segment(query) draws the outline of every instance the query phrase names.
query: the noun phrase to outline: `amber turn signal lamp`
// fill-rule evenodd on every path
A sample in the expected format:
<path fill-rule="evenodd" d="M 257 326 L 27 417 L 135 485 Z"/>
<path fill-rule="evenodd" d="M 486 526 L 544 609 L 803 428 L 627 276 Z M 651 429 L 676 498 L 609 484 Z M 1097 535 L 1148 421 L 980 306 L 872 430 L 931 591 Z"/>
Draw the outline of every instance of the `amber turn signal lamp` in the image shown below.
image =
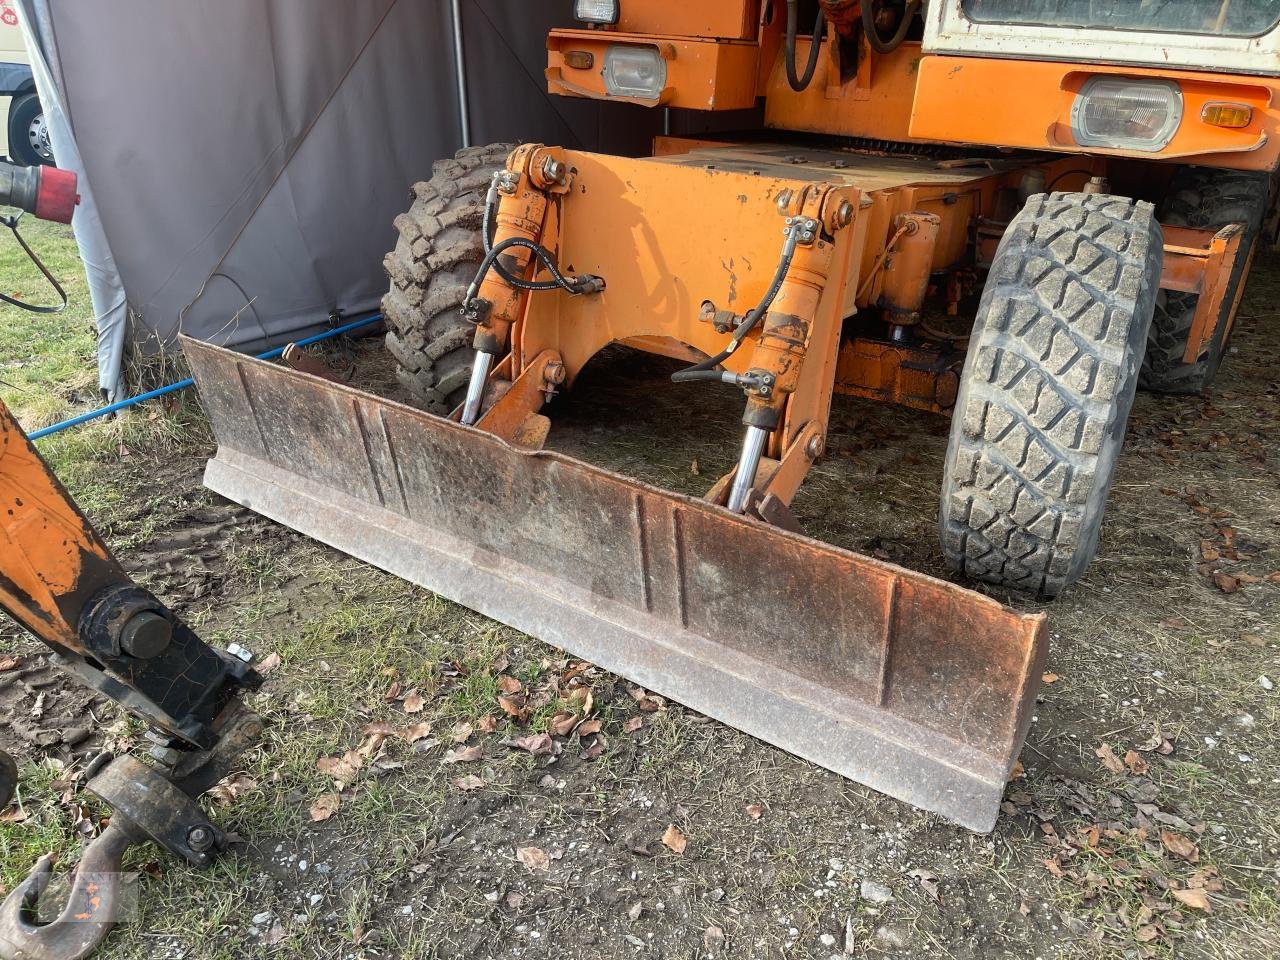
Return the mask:
<path fill-rule="evenodd" d="M 575 50 L 564 52 L 563 59 L 565 64 L 574 69 L 590 69 L 594 64 L 594 56 L 590 51 Z"/>
<path fill-rule="evenodd" d="M 1210 102 L 1205 104 L 1201 112 L 1201 119 L 1208 124 L 1225 128 L 1242 128 L 1248 126 L 1252 118 L 1252 108 L 1246 104 L 1227 102 Z"/>

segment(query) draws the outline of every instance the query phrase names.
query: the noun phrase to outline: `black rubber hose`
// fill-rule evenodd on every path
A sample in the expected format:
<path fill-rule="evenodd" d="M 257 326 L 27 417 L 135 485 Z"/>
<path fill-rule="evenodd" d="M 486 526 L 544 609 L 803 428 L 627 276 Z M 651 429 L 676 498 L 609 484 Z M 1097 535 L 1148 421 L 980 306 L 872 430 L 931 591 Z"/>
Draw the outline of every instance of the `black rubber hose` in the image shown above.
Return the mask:
<path fill-rule="evenodd" d="M 507 280 L 522 289 L 540 291 L 562 289 L 572 294 L 578 294 L 583 291 L 577 282 L 569 280 L 560 272 L 552 254 L 544 247 L 524 237 L 511 237 L 492 247 L 482 261 L 472 285 L 472 290 L 477 290 L 490 269 L 497 269 L 506 278 L 497 261 L 500 254 L 513 247 L 522 247 L 532 250 L 554 279 L 546 281 L 526 281 L 518 278 L 518 283 Z"/>
<path fill-rule="evenodd" d="M 807 65 L 802 75 L 796 74 L 796 46 L 798 26 L 798 0 L 788 0 L 784 61 L 788 83 L 794 92 L 802 92 L 809 86 L 815 72 L 820 50 L 820 44 L 825 28 L 825 18 L 820 8 L 814 27 Z"/>
<path fill-rule="evenodd" d="M 507 283 L 518 289 L 533 291 L 542 291 L 560 288 L 562 285 L 553 281 L 528 281 L 510 274 L 500 262 L 493 260 L 492 267 Z M 493 220 L 496 197 L 496 185 L 491 187 L 486 199 L 482 227 L 482 243 L 486 256 L 492 252 Z M 549 263 L 549 254 L 541 246 L 533 245 L 536 254 L 540 250 L 546 255 L 541 257 L 544 264 Z M 532 242 L 526 241 L 515 246 L 529 246 Z M 480 273 L 479 280 L 483 279 L 484 273 Z M 481 267 L 487 273 L 487 267 Z M 550 269 L 554 270 L 554 264 Z"/>
<path fill-rule="evenodd" d="M 50 314 L 61 312 L 68 305 L 68 298 L 65 290 L 20 234 L 17 226 L 21 213 L 7 218 L 0 219 L 0 222 L 9 227 L 18 243 L 31 261 L 51 285 L 60 298 L 60 303 L 53 305 L 40 305 L 26 302 L 0 292 L 0 301 L 33 313 Z"/>
<path fill-rule="evenodd" d="M 861 7 L 863 29 L 869 45 L 876 52 L 882 54 L 891 53 L 901 45 L 921 4 L 921 0 L 909 0 L 894 35 L 887 41 L 880 36 L 875 24 L 874 3 L 869 0 L 864 0 Z"/>
<path fill-rule="evenodd" d="M 794 246 L 788 243 L 769 288 L 764 297 L 757 306 L 753 308 L 735 328 L 728 347 L 717 354 L 671 375 L 672 382 L 687 382 L 701 380 L 720 380 L 720 373 L 714 369 L 735 352 L 741 340 L 758 324 L 770 307 L 779 292 L 794 255 Z"/>

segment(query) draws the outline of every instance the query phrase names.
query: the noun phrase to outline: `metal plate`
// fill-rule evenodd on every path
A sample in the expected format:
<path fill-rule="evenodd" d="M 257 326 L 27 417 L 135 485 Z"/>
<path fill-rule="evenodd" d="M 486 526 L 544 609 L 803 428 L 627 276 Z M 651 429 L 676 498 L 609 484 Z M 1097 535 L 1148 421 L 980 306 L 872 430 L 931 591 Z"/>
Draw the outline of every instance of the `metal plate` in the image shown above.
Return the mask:
<path fill-rule="evenodd" d="M 1046 647 L 1043 615 L 1022 615 L 974 592 L 730 513 L 707 502 L 661 490 L 553 452 L 520 450 L 486 433 L 349 388 L 184 338 L 184 348 L 220 446 L 205 475 L 205 485 L 251 509 L 833 771 L 979 831 L 992 829 L 1006 778 L 1025 737 Z"/>

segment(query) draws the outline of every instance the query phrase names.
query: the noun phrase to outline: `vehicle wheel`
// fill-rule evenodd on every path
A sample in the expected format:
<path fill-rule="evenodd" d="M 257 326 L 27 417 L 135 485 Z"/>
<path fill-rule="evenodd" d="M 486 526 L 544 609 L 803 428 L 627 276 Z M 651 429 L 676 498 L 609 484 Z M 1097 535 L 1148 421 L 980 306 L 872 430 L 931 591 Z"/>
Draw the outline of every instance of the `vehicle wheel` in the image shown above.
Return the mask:
<path fill-rule="evenodd" d="M 460 150 L 453 159 L 435 162 L 432 179 L 413 185 L 415 199 L 409 210 L 394 220 L 399 236 L 395 249 L 383 259 L 390 281 L 390 288 L 381 305 L 388 328 L 385 345 L 396 360 L 398 380 L 428 411 L 447 413 L 463 400 L 474 353 L 471 343 L 475 328 L 460 315 L 462 300 L 484 257 L 481 233 L 485 197 L 493 174 L 503 168 L 514 144 L 496 144 Z"/>
<path fill-rule="evenodd" d="M 15 163 L 25 166 L 50 165 L 54 162 L 45 115 L 37 95 L 33 92 L 15 97 L 10 103 L 8 129 L 9 156 Z"/>
<path fill-rule="evenodd" d="M 1139 382 L 1144 389 L 1168 393 L 1189 394 L 1206 390 L 1216 373 L 1226 352 L 1228 337 L 1223 333 L 1240 285 L 1245 282 L 1248 257 L 1261 228 L 1268 201 L 1269 183 L 1267 174 L 1181 166 L 1175 174 L 1167 194 L 1156 211 L 1161 224 L 1216 230 L 1231 223 L 1244 223 L 1245 232 L 1223 304 L 1215 338 L 1205 346 L 1196 363 L 1182 362 L 1198 303 L 1198 295 L 1164 290 L 1159 294 Z"/>
<path fill-rule="evenodd" d="M 1033 196 L 1008 227 L 1000 243 L 984 290 L 965 362 L 951 428 L 940 507 L 940 535 L 950 568 L 993 584 L 1052 597 L 1080 577 L 1096 551 L 1102 518 L 1132 402 L 1161 274 L 1163 238 L 1151 204 L 1114 196 L 1057 193 Z"/>

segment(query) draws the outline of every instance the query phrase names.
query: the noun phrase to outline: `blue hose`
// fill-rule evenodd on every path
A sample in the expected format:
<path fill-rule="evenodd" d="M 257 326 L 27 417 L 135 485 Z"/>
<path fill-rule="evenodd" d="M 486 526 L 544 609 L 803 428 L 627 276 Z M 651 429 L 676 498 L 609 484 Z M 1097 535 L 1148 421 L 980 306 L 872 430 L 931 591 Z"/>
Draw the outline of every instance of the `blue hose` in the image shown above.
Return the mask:
<path fill-rule="evenodd" d="M 28 439 L 34 441 L 69 428 L 136 405 L 152 399 L 182 390 L 194 385 L 193 379 L 188 378 L 154 390 L 119 401 L 28 434 Z M 311 345 L 366 326 L 382 320 L 382 313 L 377 314 L 295 342 L 300 347 Z M 272 360 L 282 355 L 284 346 L 256 355 L 255 360 Z"/>

